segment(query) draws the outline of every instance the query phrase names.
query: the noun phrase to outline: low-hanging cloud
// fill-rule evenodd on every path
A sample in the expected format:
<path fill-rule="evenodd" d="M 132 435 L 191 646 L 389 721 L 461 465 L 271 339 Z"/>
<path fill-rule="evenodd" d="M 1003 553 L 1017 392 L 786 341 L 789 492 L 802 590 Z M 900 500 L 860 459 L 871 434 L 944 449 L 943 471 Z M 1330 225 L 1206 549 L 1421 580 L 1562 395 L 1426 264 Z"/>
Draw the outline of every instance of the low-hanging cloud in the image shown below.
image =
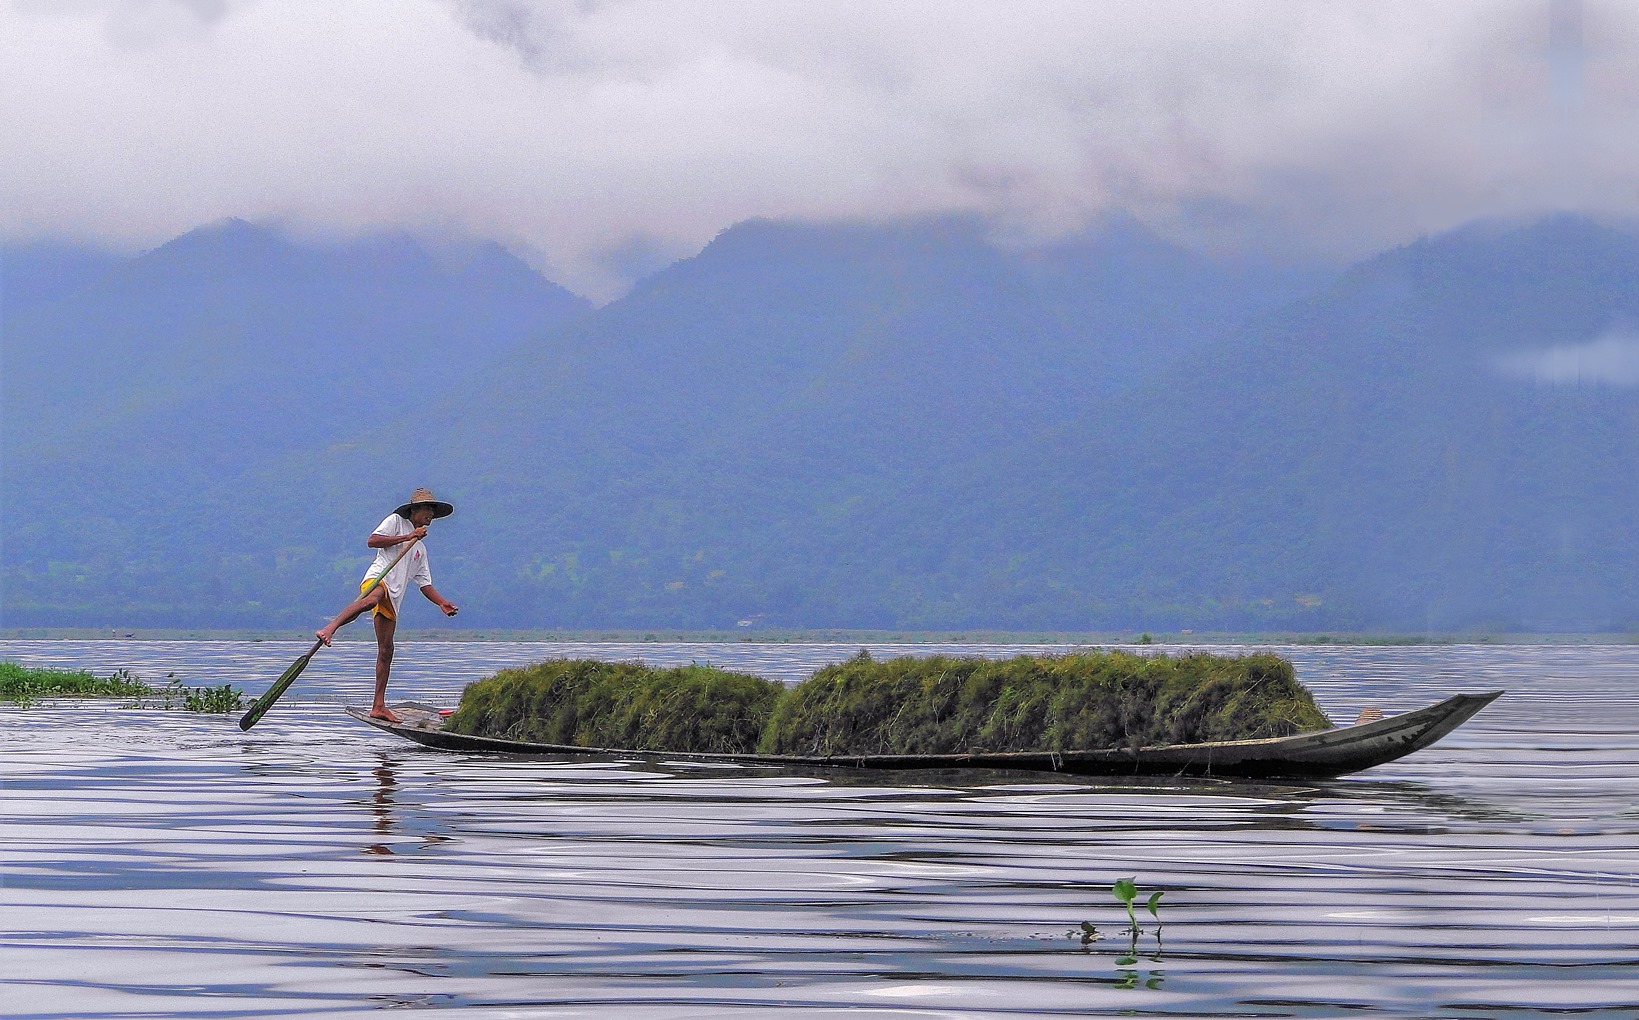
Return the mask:
<path fill-rule="evenodd" d="M 1632 216 L 1639 198 L 1630 181 L 1639 139 L 1629 128 L 1639 91 L 1628 69 L 1639 54 L 1639 16 L 1619 1 L 1507 0 L 1480 5 L 1372 0 L 1189 3 L 1184 0 L 938 0 L 722 3 L 672 0 L 14 0 L 0 11 L 0 236 L 60 235 L 142 247 L 223 215 L 281 221 L 300 230 L 347 232 L 396 227 L 493 237 L 524 251 L 555 279 L 600 298 L 629 284 L 635 250 L 657 259 L 695 251 L 720 229 L 748 217 L 873 219 L 956 212 L 985 215 L 1006 238 L 1047 239 L 1123 211 L 1192 243 L 1358 254 L 1482 216 L 1565 210 Z"/>
<path fill-rule="evenodd" d="M 1561 344 L 1539 349 L 1514 352 L 1499 359 L 1496 367 L 1505 375 L 1553 386 L 1605 386 L 1626 388 L 1639 386 L 1639 335 L 1625 331 L 1612 331 L 1582 344 Z"/>

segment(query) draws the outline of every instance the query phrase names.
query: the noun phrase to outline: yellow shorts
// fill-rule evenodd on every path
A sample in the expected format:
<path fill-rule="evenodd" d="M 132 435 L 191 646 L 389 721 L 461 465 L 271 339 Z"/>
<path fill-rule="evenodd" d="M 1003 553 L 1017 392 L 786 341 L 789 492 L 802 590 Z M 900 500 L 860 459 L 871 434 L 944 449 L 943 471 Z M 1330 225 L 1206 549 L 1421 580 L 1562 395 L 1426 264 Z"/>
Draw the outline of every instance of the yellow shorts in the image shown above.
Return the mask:
<path fill-rule="evenodd" d="M 381 600 L 373 610 L 373 614 L 381 616 L 387 620 L 396 622 L 396 613 L 391 595 L 389 594 Z M 360 582 L 361 596 L 372 587 L 372 578 Z M 385 588 L 385 584 L 378 586 Z"/>

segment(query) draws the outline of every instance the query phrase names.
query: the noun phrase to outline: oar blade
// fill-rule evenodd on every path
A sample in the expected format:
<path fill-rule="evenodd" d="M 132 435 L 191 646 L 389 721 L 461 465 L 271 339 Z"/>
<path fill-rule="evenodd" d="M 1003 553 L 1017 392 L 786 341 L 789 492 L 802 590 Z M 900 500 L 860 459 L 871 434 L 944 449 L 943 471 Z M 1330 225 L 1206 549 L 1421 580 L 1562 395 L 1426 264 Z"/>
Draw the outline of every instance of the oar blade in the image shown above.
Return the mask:
<path fill-rule="evenodd" d="M 243 731 L 247 731 L 258 722 L 296 679 L 307 666 L 319 646 L 316 646 L 293 662 L 265 693 L 252 704 L 239 721 L 239 728 Z"/>

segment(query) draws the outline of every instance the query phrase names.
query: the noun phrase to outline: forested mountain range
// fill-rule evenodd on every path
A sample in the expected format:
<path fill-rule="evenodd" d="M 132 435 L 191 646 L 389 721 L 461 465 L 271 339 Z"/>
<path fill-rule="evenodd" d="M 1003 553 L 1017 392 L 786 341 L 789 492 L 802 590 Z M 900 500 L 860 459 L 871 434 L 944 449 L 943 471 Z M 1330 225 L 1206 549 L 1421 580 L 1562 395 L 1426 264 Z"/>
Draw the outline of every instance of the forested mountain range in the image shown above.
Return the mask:
<path fill-rule="evenodd" d="M 972 220 L 855 224 L 743 223 L 603 308 L 591 308 L 493 245 L 435 256 L 404 236 L 320 246 L 237 221 L 203 228 L 133 260 L 38 246 L 4 251 L 2 626 L 315 626 L 354 590 L 369 529 L 418 483 L 458 504 L 431 541 L 437 581 L 474 628 L 814 627 L 1079 629 L 1626 629 L 1639 615 L 1639 553 L 1626 525 L 1639 414 L 1639 242 L 1630 232 L 1563 216 L 1530 225 L 1482 224 L 1396 249 L 1342 271 L 1187 253 L 1127 221 L 1049 248 L 999 246 Z"/>

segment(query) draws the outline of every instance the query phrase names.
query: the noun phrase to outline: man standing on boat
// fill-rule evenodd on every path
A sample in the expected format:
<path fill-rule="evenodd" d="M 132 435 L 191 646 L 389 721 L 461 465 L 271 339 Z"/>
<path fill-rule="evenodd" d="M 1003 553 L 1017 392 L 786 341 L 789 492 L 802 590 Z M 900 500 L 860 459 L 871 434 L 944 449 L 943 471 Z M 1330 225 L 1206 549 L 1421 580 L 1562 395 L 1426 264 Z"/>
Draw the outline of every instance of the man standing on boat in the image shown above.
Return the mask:
<path fill-rule="evenodd" d="M 376 684 L 370 716 L 396 723 L 401 720 L 386 707 L 385 696 L 393 655 L 397 619 L 408 584 L 413 581 L 427 599 L 435 604 L 449 618 L 459 611 L 433 587 L 424 538 L 432 521 L 453 514 L 453 505 L 437 500 L 429 489 L 417 488 L 408 501 L 386 517 L 368 538 L 367 545 L 376 551 L 376 558 L 362 579 L 360 598 L 342 610 L 329 624 L 314 633 L 318 640 L 329 647 L 336 632 L 368 610 L 373 612 L 378 651 L 375 673 Z"/>

